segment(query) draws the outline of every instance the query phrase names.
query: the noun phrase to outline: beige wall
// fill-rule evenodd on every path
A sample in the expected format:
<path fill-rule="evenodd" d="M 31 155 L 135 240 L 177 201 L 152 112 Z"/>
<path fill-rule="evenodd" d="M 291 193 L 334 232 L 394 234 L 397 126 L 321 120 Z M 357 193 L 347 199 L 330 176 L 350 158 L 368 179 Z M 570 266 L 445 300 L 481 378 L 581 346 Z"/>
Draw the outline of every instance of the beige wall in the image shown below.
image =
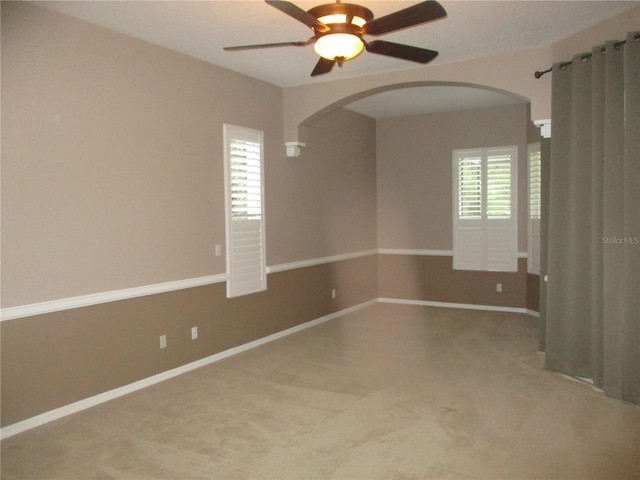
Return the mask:
<path fill-rule="evenodd" d="M 277 161 L 268 166 L 267 174 L 272 180 L 273 188 L 267 192 L 267 207 L 269 259 L 269 265 L 376 249 L 376 125 L 374 119 L 340 108 L 309 128 L 309 143 L 300 156 Z"/>
<path fill-rule="evenodd" d="M 518 187 L 519 213 L 518 249 L 523 252 L 527 250 L 526 197 L 526 150 L 528 122 L 528 106 L 524 103 L 515 106 L 404 117 L 378 120 L 377 127 L 378 199 L 378 248 L 409 249 L 452 250 L 452 151 L 456 149 L 511 145 L 519 145 Z"/>
<path fill-rule="evenodd" d="M 377 120 L 378 201 L 378 245 L 380 249 L 452 251 L 453 247 L 452 151 L 456 149 L 511 145 L 518 145 L 518 251 L 527 251 L 527 222 L 526 201 L 527 189 L 526 146 L 529 138 L 534 133 L 530 127 L 528 103 L 505 107 L 430 114 Z M 400 255 L 379 255 L 379 297 L 387 298 L 459 304 L 487 305 L 537 310 L 532 299 L 528 304 L 526 260 L 520 258 L 517 272 L 478 272 L 454 270 L 451 255 L 414 255 L 409 253 Z M 495 291 L 498 283 L 502 284 L 502 292 Z M 423 94 L 430 93 L 426 87 Z"/>
<path fill-rule="evenodd" d="M 224 244 L 222 128 L 224 121 L 265 131 L 267 161 L 283 158 L 281 121 L 282 97 L 279 88 L 167 50 L 27 4 L 10 2 L 2 5 L 2 307 L 7 307 L 225 272 L 224 256 L 214 257 L 214 244 Z"/>
<path fill-rule="evenodd" d="M 2 304 L 4 308 L 57 299 L 225 273 L 224 256 L 214 257 L 214 244 L 225 244 L 222 124 L 231 123 L 265 131 L 267 262 L 272 265 L 375 248 L 375 121 L 352 112 L 339 111 L 314 127 L 310 133 L 318 140 L 298 158 L 285 157 L 282 129 L 282 92 L 279 88 L 170 51 L 27 4 L 9 3 L 2 8 L 2 156 L 3 160 L 2 191 Z"/>
<path fill-rule="evenodd" d="M 434 302 L 458 305 L 462 304 L 523 309 L 527 308 L 527 288 L 526 259 L 518 259 L 518 272 L 494 272 L 454 270 L 451 256 L 416 255 L 378 255 L 379 276 L 378 291 L 380 298 L 400 299 L 421 302 Z M 497 293 L 496 288 L 497 283 L 502 284 L 502 291 Z M 537 311 L 537 305 L 530 310 Z"/>
<path fill-rule="evenodd" d="M 624 40 L 626 37 L 626 33 L 640 30 L 640 5 L 623 13 L 554 44 L 552 47 L 552 58 L 553 62 L 570 61 L 574 55 L 583 53 L 590 52 L 593 47 L 603 44 L 608 41 Z"/>

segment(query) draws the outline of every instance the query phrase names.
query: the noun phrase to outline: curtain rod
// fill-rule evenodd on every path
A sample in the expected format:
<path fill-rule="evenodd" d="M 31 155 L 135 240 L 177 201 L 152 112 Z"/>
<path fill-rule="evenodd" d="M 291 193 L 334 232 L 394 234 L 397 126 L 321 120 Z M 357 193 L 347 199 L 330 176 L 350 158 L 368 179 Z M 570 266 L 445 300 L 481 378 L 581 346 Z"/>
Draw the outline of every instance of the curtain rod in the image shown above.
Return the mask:
<path fill-rule="evenodd" d="M 547 69 L 542 71 L 536 71 L 534 74 L 535 78 L 538 79 L 542 77 L 543 75 L 552 71 L 553 67 Z M 614 48 L 618 48 L 626 43 L 626 40 L 622 40 L 614 43 Z M 586 53 L 579 58 L 584 61 L 588 59 L 592 56 L 592 53 Z M 573 61 L 566 61 L 559 64 L 560 68 L 570 65 Z M 634 38 L 635 42 L 640 40 L 640 32 L 635 34 Z M 604 54 L 607 48 L 603 47 L 599 51 Z"/>

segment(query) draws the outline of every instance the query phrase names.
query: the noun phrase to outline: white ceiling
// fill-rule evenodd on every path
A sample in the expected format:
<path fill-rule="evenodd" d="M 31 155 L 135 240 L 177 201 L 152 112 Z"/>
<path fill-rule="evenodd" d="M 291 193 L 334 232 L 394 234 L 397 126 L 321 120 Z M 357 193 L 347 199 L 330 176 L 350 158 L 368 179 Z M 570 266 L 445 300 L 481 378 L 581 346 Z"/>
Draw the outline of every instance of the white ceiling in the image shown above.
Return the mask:
<path fill-rule="evenodd" d="M 318 59 L 312 47 L 286 47 L 234 52 L 222 51 L 224 46 L 306 40 L 313 35 L 309 28 L 260 0 L 209 1 L 35 1 L 39 5 L 191 56 L 283 87 L 299 85 L 418 68 L 526 49 L 542 48 L 633 7 L 640 5 L 640 1 L 574 1 L 536 0 L 475 1 L 445 0 L 439 1 L 448 12 L 447 18 L 369 39 L 379 39 L 437 50 L 440 55 L 430 64 L 425 66 L 366 52 L 328 74 L 311 78 L 310 73 Z M 443 109 L 441 99 L 484 101 L 504 101 L 499 94 L 482 90 L 471 92 L 468 88 L 452 87 L 432 95 L 411 95 L 412 101 L 406 99 L 408 92 L 392 92 L 360 101 L 353 108 L 371 116 L 387 116 L 403 102 L 406 107 L 417 108 L 412 104 L 418 98 L 431 102 L 440 99 L 434 108 Z M 350 0 L 370 8 L 377 18 L 418 3 L 413 1 Z M 305 10 L 331 0 L 305 1 L 292 2 Z"/>

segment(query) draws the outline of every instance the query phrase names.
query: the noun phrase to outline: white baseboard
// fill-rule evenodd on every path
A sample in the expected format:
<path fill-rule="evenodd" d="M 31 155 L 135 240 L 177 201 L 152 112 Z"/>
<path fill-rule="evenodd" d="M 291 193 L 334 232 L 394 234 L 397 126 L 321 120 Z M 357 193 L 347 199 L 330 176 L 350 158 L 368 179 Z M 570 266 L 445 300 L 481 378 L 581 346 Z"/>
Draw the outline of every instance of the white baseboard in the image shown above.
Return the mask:
<path fill-rule="evenodd" d="M 371 300 L 273 334 L 224 351 L 190 363 L 106 392 L 72 403 L 7 426 L 0 429 L 0 439 L 4 439 L 64 417 L 87 409 L 169 379 L 193 370 L 210 364 L 292 334 L 328 321 L 374 304 L 378 300 Z"/>
<path fill-rule="evenodd" d="M 379 297 L 378 301 L 382 303 L 390 303 L 410 305 L 427 306 L 450 308 L 456 308 L 477 310 L 490 311 L 496 311 L 528 314 L 534 316 L 539 316 L 539 313 L 525 308 L 499 306 L 472 304 L 453 303 L 404 299 L 398 299 Z"/>

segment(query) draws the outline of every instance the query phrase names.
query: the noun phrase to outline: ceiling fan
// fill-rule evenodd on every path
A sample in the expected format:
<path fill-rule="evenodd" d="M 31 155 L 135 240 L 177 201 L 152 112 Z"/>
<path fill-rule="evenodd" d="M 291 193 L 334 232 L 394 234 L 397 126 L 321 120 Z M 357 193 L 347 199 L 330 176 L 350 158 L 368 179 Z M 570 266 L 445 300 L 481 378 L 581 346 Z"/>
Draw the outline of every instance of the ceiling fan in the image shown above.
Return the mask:
<path fill-rule="evenodd" d="M 368 52 L 425 64 L 431 61 L 438 55 L 437 51 L 380 40 L 368 42 L 364 40 L 363 35 L 380 35 L 446 17 L 446 10 L 436 0 L 428 0 L 376 19 L 370 9 L 355 4 L 343 3 L 339 0 L 335 3 L 319 5 L 306 11 L 288 1 L 278 0 L 265 0 L 266 3 L 313 29 L 313 36 L 305 41 L 298 41 L 223 47 L 227 51 L 234 51 L 289 46 L 303 47 L 314 43 L 314 49 L 321 57 L 310 75 L 314 76 L 329 73 L 336 63 L 341 67 L 346 60 L 356 57 L 364 50 Z"/>

